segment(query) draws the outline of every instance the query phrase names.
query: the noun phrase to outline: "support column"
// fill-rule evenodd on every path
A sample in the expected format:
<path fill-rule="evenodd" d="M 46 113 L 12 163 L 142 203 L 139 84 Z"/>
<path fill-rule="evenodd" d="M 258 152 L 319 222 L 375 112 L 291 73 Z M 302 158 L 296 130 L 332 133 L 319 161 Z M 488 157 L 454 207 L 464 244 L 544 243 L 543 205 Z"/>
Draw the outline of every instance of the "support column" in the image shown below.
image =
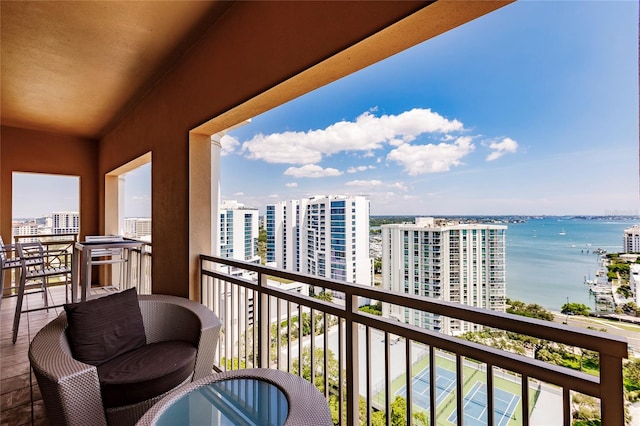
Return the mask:
<path fill-rule="evenodd" d="M 190 132 L 189 137 L 189 280 L 189 297 L 193 300 L 200 300 L 200 277 L 199 258 L 200 254 L 218 255 L 219 249 L 219 222 L 218 211 L 220 192 L 220 138 Z"/>

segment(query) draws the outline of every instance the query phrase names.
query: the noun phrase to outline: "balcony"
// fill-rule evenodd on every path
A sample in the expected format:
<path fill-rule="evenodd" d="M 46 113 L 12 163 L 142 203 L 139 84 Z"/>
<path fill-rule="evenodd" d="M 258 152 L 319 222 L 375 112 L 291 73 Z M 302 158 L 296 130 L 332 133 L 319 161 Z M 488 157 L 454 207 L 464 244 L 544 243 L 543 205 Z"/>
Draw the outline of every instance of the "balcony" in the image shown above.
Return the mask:
<path fill-rule="evenodd" d="M 269 323 L 275 321 L 259 307 L 274 298 L 297 307 L 299 316 L 317 313 L 337 321 L 340 379 L 328 386 L 329 378 L 322 377 L 323 392 L 336 396 L 338 418 L 346 417 L 345 424 L 357 423 L 358 394 L 365 398 L 367 419 L 378 409 L 388 417 L 396 366 L 389 358 L 399 348 L 405 347 L 400 364 L 412 374 L 414 356 L 433 365 L 443 355 L 455 364 L 455 407 L 465 404 L 458 378 L 466 373 L 469 358 L 487 372 L 519 376 L 524 394 L 535 378 L 556 387 L 563 396 L 559 405 L 566 422 L 567 396 L 572 390 L 602 397 L 602 414 L 616 425 L 621 407 L 617 374 L 626 351 L 622 342 L 610 341 L 595 333 L 573 331 L 535 322 L 389 294 L 379 290 L 351 286 L 239 263 L 236 267 L 253 271 L 260 277 L 258 284 L 222 275 L 207 262 L 220 262 L 206 256 L 202 275 L 198 268 L 201 253 L 214 253 L 220 230 L 216 219 L 221 146 L 211 138 L 236 124 L 511 3 L 507 1 L 307 2 L 157 2 L 141 8 L 134 2 L 116 2 L 107 7 L 98 2 L 74 2 L 74 13 L 60 2 L 2 2 L 2 94 L 0 152 L 0 231 L 6 242 L 10 240 L 12 209 L 12 172 L 75 175 L 82 181 L 79 190 L 82 236 L 118 233 L 119 205 L 118 178 L 136 165 L 153 160 L 152 204 L 154 251 L 147 282 L 153 292 L 204 300 L 220 313 L 215 294 L 229 289 L 229 303 L 240 303 L 239 295 L 254 294 L 255 319 L 248 315 L 247 324 L 255 322 L 251 353 L 235 344 L 242 331 L 228 327 L 219 362 L 242 357 L 244 365 L 266 365 L 293 369 L 292 333 L 275 340 L 286 355 L 269 359 Z M 531 328 L 543 338 L 601 349 L 601 363 L 607 374 L 602 380 L 556 369 L 439 334 L 357 312 L 357 297 L 367 297 L 440 315 L 451 315 L 480 325 L 524 332 Z M 26 314 L 21 327 L 19 344 L 12 346 L 7 336 L 12 298 L 2 302 L 2 420 L 8 406 L 18 409 L 26 422 L 44 423 L 41 408 L 37 402 L 37 389 L 31 398 L 25 342 L 57 312 Z M 336 291 L 344 296 L 345 307 L 277 291 L 264 284 L 268 275 L 293 279 Z M 382 365 L 373 365 L 374 339 L 384 340 Z M 307 338 L 311 347 L 326 348 L 324 334 L 315 333 L 317 338 Z M 389 371 L 382 381 L 373 381 L 368 376 L 378 371 Z M 415 395 L 416 385 L 410 380 L 405 382 L 406 395 Z M 86 27 L 101 28 L 100 34 L 85 37 Z M 434 408 L 439 397 L 431 392 L 426 398 Z M 488 374 L 485 384 L 497 383 L 497 375 Z M 282 303 L 275 305 L 275 319 L 283 313 Z M 418 412 L 413 403 L 407 405 L 410 415 Z M 313 368 L 310 378 L 321 377 Z"/>
<path fill-rule="evenodd" d="M 403 417 L 414 419 L 414 424 L 439 424 L 445 420 L 455 423 L 474 418 L 473 406 L 483 406 L 486 414 L 481 420 L 487 424 L 517 417 L 522 425 L 571 425 L 571 398 L 578 393 L 599 399 L 604 424 L 622 424 L 622 360 L 627 357 L 627 342 L 610 334 L 580 329 L 418 297 L 408 297 L 383 290 L 314 277 L 244 262 L 202 255 L 200 275 L 202 302 L 216 312 L 224 323 L 216 355 L 216 366 L 221 370 L 258 367 L 284 370 L 300 375 L 313 382 L 324 394 L 332 408 L 335 424 L 370 424 L 382 415 L 391 424 L 392 405 L 400 397 L 409 402 L 403 406 Z M 5 298 L 1 304 L 2 416 L 9 424 L 42 423 L 46 415 L 35 381 L 29 374 L 27 356 L 28 342 L 41 327 L 60 313 L 60 308 L 24 314 L 17 344 L 11 344 L 11 321 L 15 298 Z M 545 363 L 532 358 L 481 345 L 438 332 L 449 318 L 474 323 L 473 329 L 498 329 L 598 352 L 600 377 Z M 404 309 L 409 308 L 437 317 L 438 327 L 433 331 L 358 311 L 360 298 L 375 300 Z M 316 294 L 327 289 L 338 296 L 335 303 L 268 285 L 271 278 L 295 281 L 312 286 Z M 51 289 L 52 297 L 62 304 L 64 297 L 63 285 Z M 39 295 L 31 295 L 28 301 L 39 304 Z M 298 327 L 298 318 L 303 318 L 306 327 Z M 503 400 L 508 396 L 511 403 L 506 407 Z M 139 283 L 149 282 L 147 274 Z"/>

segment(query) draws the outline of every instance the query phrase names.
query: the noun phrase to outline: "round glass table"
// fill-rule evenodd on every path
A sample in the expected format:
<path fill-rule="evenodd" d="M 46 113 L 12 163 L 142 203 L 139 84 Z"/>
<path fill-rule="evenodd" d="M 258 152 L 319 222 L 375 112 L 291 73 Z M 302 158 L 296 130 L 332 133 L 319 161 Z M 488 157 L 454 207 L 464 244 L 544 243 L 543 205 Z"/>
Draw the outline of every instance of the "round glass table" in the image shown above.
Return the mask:
<path fill-rule="evenodd" d="M 210 375 L 180 387 L 165 396 L 148 410 L 137 422 L 136 426 L 172 426 L 176 425 L 221 426 L 233 425 L 248 426 L 254 425 L 267 426 L 332 426 L 331 413 L 324 395 L 317 390 L 311 383 L 298 376 L 280 370 L 256 368 L 231 371 Z"/>
<path fill-rule="evenodd" d="M 278 387 L 268 382 L 252 378 L 238 378 L 217 381 L 198 388 L 186 394 L 177 400 L 160 415 L 154 424 L 161 426 L 190 425 L 217 425 L 221 426 L 248 425 L 283 426 L 288 414 L 288 403 L 285 395 Z"/>

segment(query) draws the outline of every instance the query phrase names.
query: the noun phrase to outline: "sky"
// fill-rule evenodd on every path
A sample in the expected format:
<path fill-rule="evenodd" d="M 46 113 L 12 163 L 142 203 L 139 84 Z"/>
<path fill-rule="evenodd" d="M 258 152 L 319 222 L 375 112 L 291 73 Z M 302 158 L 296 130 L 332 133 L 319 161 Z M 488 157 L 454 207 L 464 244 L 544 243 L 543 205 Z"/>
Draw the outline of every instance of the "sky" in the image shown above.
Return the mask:
<path fill-rule="evenodd" d="M 235 199 L 264 212 L 265 204 L 323 194 L 363 194 L 370 199 L 372 215 L 395 214 L 455 215 L 551 214 L 556 215 L 638 213 L 638 1 L 520 1 L 448 32 L 261 115 L 224 137 L 221 170 L 222 199 Z"/>
<path fill-rule="evenodd" d="M 221 199 L 240 201 L 263 212 L 269 203 L 318 195 L 365 195 L 370 201 L 372 215 L 598 215 L 639 213 L 638 118 L 638 1 L 534 1 L 518 1 L 265 113 L 222 138 Z M 31 175 L 22 174 L 18 180 L 14 174 L 14 218 L 56 204 L 56 210 L 73 210 L 73 196 L 61 196 L 51 189 L 40 192 Z M 150 217 L 151 165 L 126 175 L 125 217 Z M 77 194 L 77 178 L 55 177 L 60 187 Z"/>

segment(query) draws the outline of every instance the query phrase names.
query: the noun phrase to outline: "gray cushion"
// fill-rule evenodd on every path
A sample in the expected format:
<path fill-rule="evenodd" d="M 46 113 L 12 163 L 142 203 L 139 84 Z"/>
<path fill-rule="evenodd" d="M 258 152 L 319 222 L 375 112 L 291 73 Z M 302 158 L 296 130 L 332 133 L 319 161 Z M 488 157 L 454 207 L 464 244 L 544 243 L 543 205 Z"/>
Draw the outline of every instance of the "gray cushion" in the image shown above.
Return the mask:
<path fill-rule="evenodd" d="M 183 341 L 166 341 L 147 345 L 119 356 L 97 367 L 103 402 L 105 408 L 117 407 L 137 403 L 160 395 L 174 388 L 184 382 L 193 373 L 197 350 L 191 343 Z"/>
<path fill-rule="evenodd" d="M 98 366 L 122 354 L 141 347 L 146 344 L 146 339 L 143 321 L 135 287 L 124 291 L 107 296 L 78 303 L 63 305 L 67 315 L 68 327 L 66 332 L 74 358 L 85 363 Z"/>

